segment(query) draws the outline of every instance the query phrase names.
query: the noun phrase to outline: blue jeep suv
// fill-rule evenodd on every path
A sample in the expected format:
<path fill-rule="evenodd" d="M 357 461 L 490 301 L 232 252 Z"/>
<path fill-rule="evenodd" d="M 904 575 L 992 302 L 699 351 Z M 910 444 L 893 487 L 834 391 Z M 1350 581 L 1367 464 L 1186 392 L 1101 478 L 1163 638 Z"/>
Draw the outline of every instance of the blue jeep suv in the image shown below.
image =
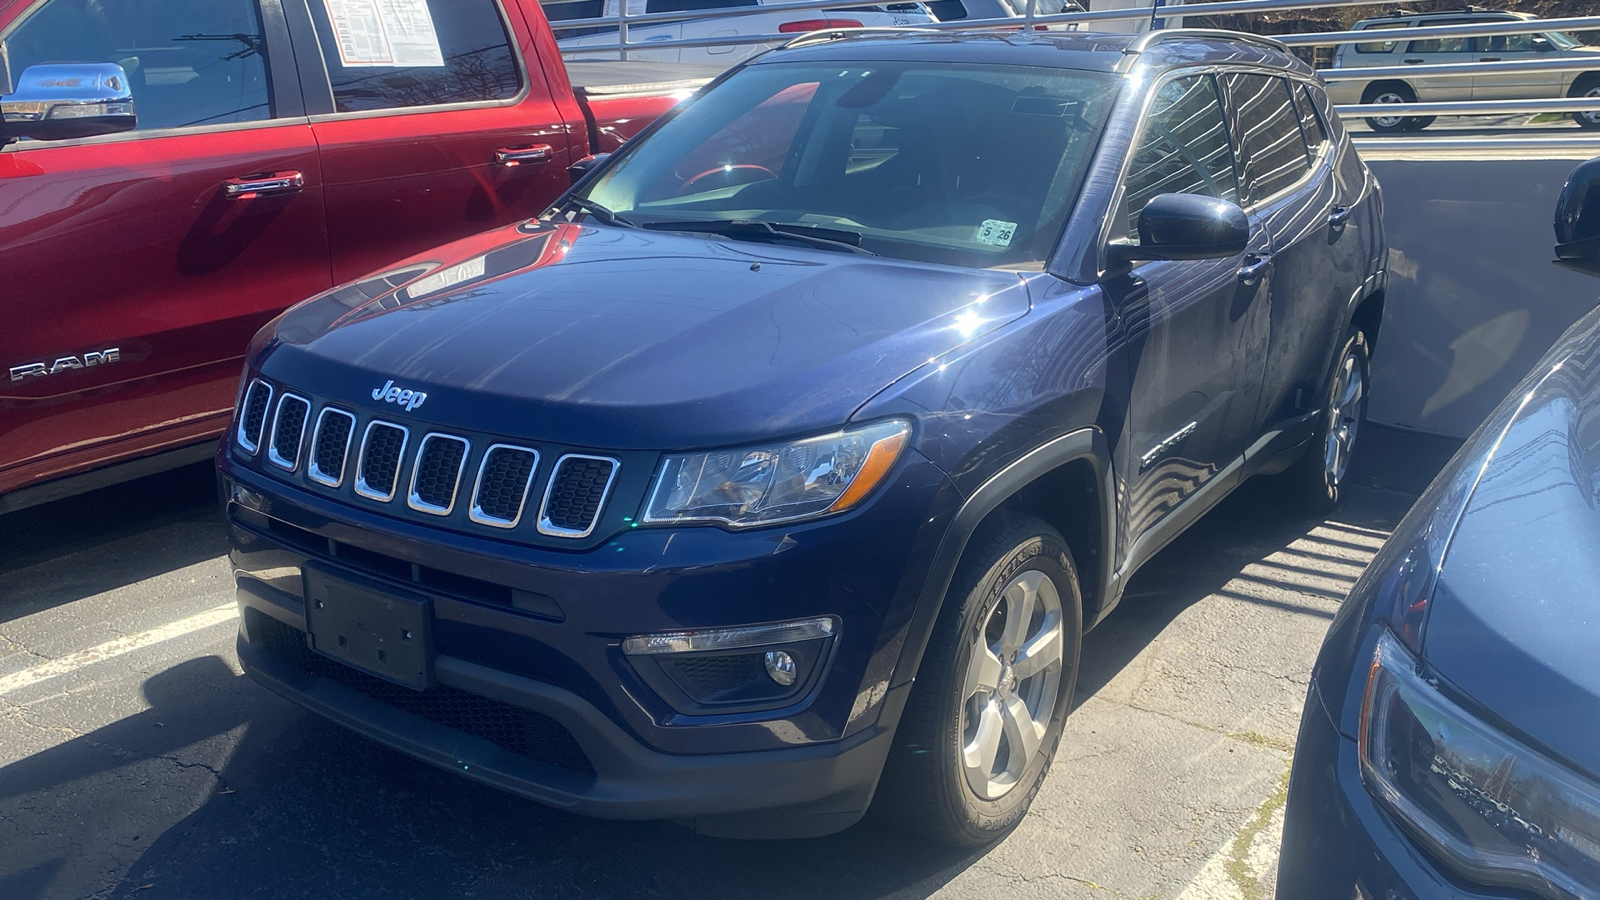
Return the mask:
<path fill-rule="evenodd" d="M 877 802 L 894 818 L 957 846 L 991 842 L 1020 820 L 1046 773 L 1071 706 L 1082 635 L 1114 608 L 1131 573 L 1251 474 L 1283 473 L 1285 496 L 1320 509 L 1335 503 L 1361 420 L 1386 279 L 1379 193 L 1308 67 L 1266 38 L 1177 29 L 1144 36 L 965 31 L 812 34 L 734 69 L 591 170 L 544 217 L 449 245 L 303 303 L 261 331 L 248 353 L 233 430 L 218 457 L 242 614 L 238 654 L 251 677 L 298 703 L 413 756 L 555 806 L 597 816 L 671 819 L 719 836 L 801 836 L 842 830 Z"/>

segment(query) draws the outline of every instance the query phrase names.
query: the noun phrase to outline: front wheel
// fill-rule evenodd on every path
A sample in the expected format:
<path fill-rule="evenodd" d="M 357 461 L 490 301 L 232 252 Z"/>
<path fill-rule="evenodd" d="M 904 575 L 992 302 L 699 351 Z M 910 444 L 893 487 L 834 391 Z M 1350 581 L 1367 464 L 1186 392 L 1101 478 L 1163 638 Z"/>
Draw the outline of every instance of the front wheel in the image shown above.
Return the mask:
<path fill-rule="evenodd" d="M 1082 634 L 1082 595 L 1069 549 L 1054 528 L 1031 516 L 1014 515 L 975 534 L 962 560 L 921 663 L 880 791 L 880 809 L 899 825 L 951 846 L 978 847 L 1000 839 L 1020 822 L 1042 784 L 1061 737 L 1075 685 Z"/>
<path fill-rule="evenodd" d="M 1370 352 L 1366 335 L 1357 327 L 1352 327 L 1341 345 L 1318 418 L 1317 430 L 1304 456 L 1285 475 L 1309 512 L 1327 513 L 1338 505 L 1341 491 L 1366 414 L 1370 373 Z"/>

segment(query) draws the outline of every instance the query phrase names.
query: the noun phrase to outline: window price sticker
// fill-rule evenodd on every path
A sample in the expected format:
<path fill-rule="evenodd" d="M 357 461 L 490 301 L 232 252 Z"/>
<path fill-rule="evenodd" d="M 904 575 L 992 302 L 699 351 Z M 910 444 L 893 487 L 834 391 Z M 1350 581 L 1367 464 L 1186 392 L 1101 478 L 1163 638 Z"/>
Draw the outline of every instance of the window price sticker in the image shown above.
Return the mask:
<path fill-rule="evenodd" d="M 426 0 L 324 0 L 337 43 L 342 66 L 442 67 L 445 62 Z"/>
<path fill-rule="evenodd" d="M 1008 247 L 1016 233 L 1017 223 L 991 219 L 986 219 L 977 227 L 976 240 L 982 243 L 1000 247 Z"/>

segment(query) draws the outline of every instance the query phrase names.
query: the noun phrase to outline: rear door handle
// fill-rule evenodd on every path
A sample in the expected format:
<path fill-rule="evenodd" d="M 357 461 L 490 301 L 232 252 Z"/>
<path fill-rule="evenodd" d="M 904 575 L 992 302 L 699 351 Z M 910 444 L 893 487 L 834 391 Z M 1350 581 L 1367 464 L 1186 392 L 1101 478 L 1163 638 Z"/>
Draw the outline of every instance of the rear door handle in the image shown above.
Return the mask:
<path fill-rule="evenodd" d="M 514 167 L 527 163 L 541 163 L 546 162 L 553 158 L 553 147 L 549 144 L 536 144 L 525 147 L 515 148 L 502 148 L 494 151 L 494 159 L 497 164 L 507 167 Z"/>
<path fill-rule="evenodd" d="M 264 174 L 244 176 L 226 179 L 223 183 L 224 195 L 231 199 L 250 199 L 258 196 L 295 193 L 304 187 L 304 175 L 298 171 L 284 171 Z"/>
<path fill-rule="evenodd" d="M 1402 63 L 1409 65 L 1415 65 L 1422 64 L 1426 61 L 1421 58 L 1405 58 Z"/>
<path fill-rule="evenodd" d="M 1351 211 L 1348 207 L 1342 206 L 1335 206 L 1332 210 L 1328 219 L 1330 226 L 1336 229 L 1341 229 L 1346 226 L 1350 219 L 1351 215 Z"/>
<path fill-rule="evenodd" d="M 1483 57 L 1479 59 L 1479 62 L 1496 62 L 1503 61 L 1502 58 L 1496 57 Z"/>
<path fill-rule="evenodd" d="M 1272 265 L 1272 259 L 1270 254 L 1260 255 L 1251 253 L 1246 258 L 1249 262 L 1238 270 L 1238 278 L 1241 283 L 1248 286 L 1252 286 L 1258 283 Z"/>

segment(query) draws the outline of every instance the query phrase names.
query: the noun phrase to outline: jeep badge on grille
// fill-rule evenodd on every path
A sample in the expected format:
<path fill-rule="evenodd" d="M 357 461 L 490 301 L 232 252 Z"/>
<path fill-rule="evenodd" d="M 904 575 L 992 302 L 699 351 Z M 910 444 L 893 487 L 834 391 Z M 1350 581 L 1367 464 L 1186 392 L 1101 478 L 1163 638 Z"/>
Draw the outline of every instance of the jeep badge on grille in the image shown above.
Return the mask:
<path fill-rule="evenodd" d="M 392 379 L 387 381 L 383 386 L 372 391 L 371 395 L 373 399 L 393 403 L 409 411 L 416 409 L 423 404 L 427 396 L 425 392 L 409 390 L 396 387 Z"/>

